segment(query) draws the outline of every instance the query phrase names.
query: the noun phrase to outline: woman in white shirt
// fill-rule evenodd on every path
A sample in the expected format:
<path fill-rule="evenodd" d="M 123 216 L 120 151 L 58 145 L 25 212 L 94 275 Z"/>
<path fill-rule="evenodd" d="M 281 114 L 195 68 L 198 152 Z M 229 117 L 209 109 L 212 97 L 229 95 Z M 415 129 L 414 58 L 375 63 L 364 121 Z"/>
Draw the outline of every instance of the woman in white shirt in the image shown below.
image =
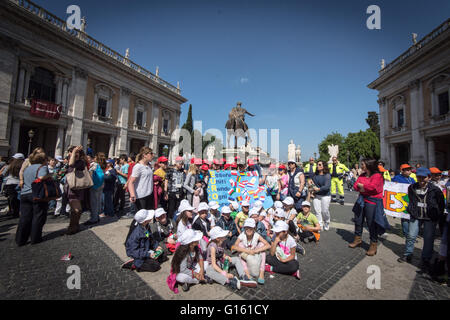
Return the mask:
<path fill-rule="evenodd" d="M 150 164 L 153 158 L 154 154 L 151 148 L 143 147 L 137 157 L 138 161 L 133 168 L 128 185 L 130 196 L 130 201 L 135 204 L 137 210 L 144 209 L 148 210 L 153 209 L 154 203 L 152 195 L 153 191 L 153 171 Z"/>

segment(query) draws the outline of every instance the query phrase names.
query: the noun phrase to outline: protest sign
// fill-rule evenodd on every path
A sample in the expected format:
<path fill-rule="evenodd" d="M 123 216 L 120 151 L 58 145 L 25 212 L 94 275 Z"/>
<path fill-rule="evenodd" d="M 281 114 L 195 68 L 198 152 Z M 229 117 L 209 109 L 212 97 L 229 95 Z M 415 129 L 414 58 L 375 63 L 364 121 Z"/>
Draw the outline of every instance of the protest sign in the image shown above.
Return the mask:
<path fill-rule="evenodd" d="M 267 194 L 267 186 L 259 186 L 259 176 L 257 171 L 248 171 L 244 172 L 234 171 L 219 171 L 209 170 L 210 178 L 208 184 L 208 201 L 217 201 L 221 207 L 229 204 L 228 200 L 233 200 L 239 203 L 245 200 L 249 202 L 251 206 L 255 201 L 260 200 L 263 204 L 264 208 L 267 209 L 273 206 L 273 201 L 271 196 Z"/>

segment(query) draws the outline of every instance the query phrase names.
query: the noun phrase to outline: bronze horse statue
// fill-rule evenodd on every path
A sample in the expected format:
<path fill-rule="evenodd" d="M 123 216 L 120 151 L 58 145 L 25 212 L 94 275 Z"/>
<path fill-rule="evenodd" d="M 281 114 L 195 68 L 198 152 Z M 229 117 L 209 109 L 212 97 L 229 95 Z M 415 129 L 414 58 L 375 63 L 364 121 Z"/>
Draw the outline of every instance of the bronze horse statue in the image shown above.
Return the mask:
<path fill-rule="evenodd" d="M 233 134 L 235 137 L 235 148 L 237 148 L 237 137 L 241 137 L 245 138 L 245 147 L 251 141 L 249 136 L 247 132 L 249 128 L 245 122 L 245 113 L 253 117 L 254 115 L 250 113 L 244 108 L 241 107 L 242 103 L 238 102 L 236 106 L 230 111 L 228 120 L 226 123 L 225 127 L 227 130 L 227 147 L 231 146 L 230 145 L 230 138 Z"/>

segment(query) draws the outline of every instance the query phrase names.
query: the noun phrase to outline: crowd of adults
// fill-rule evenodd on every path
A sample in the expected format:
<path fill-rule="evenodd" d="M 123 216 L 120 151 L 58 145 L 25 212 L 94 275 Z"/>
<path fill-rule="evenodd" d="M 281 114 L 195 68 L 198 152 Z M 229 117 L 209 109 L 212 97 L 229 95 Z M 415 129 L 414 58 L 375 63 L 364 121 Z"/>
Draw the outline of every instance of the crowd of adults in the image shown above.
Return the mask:
<path fill-rule="evenodd" d="M 442 281 L 447 263 L 447 273 L 450 268 L 448 237 L 449 219 L 444 210 L 446 205 L 442 190 L 450 187 L 448 177 L 436 168 L 427 169 L 419 166 L 414 170 L 407 164 L 402 165 L 396 175 L 384 169 L 384 163 L 366 158 L 350 170 L 334 156 L 331 163 L 312 159 L 303 167 L 292 161 L 285 164 L 262 166 L 257 158 L 249 159 L 243 164 L 237 156 L 231 164 L 224 159 L 214 159 L 211 163 L 196 157 L 185 163 L 183 157 L 177 157 L 172 165 L 164 155 L 154 160 L 153 150 L 144 146 L 137 155 L 122 155 L 117 159 L 107 159 L 104 153 L 85 152 L 81 146 L 71 146 L 64 157 L 48 158 L 43 148 L 36 148 L 27 158 L 22 154 L 16 154 L 6 163 L 0 161 L 3 193 L 8 197 L 8 214 L 19 219 L 16 235 L 17 246 L 42 242 L 42 230 L 49 214 L 56 218 L 69 218 L 66 235 L 74 235 L 80 231 L 80 219 L 83 212 L 89 212 L 90 217 L 85 226 L 97 225 L 104 218 L 117 216 L 122 219 L 133 219 L 125 241 L 126 252 L 130 259 L 121 267 L 129 270 L 157 272 L 172 254 L 171 271 L 166 282 L 175 293 L 179 283 L 185 292 L 194 284 L 215 282 L 238 289 L 242 286 L 253 287 L 264 284 L 264 272 L 285 274 L 301 279 L 297 254 L 305 255 L 308 243 L 317 243 L 323 233 L 331 228 L 330 202 L 344 204 L 344 181 L 348 179 L 359 196 L 354 206 L 355 237 L 349 248 L 356 248 L 362 244 L 364 220 L 369 230 L 370 245 L 367 255 L 372 256 L 377 253 L 378 238 L 389 228 L 383 205 L 383 186 L 385 181 L 411 184 L 408 189 L 410 219 L 402 219 L 402 228 L 406 239 L 404 256 L 398 262 L 411 262 L 415 241 L 422 225 L 424 242 L 421 259 L 422 271 L 432 274 L 437 280 Z M 273 200 L 273 208 L 264 208 L 261 201 L 239 203 L 233 200 L 221 207 L 216 201 L 208 201 L 209 170 L 257 171 L 260 185 L 266 186 L 267 193 Z M 48 201 L 36 201 L 33 185 L 42 181 L 53 181 L 59 188 L 58 196 Z M 432 263 L 434 243 L 439 226 L 441 245 L 437 259 Z M 126 194 L 130 201 L 129 209 L 125 210 Z M 235 267 L 238 277 L 229 272 L 230 267 Z"/>

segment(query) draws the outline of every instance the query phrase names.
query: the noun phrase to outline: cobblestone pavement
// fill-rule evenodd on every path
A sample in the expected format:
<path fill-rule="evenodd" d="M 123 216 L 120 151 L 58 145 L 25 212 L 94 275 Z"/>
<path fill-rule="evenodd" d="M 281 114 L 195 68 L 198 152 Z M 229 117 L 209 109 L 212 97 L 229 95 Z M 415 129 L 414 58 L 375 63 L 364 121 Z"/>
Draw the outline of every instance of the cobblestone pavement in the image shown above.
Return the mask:
<path fill-rule="evenodd" d="M 399 221 L 391 220 L 393 228 L 386 239 L 381 241 L 379 252 L 375 258 L 365 256 L 368 245 L 368 232 L 363 233 L 364 247 L 353 250 L 347 248 L 347 243 L 353 239 L 353 232 L 351 207 L 356 197 L 355 192 L 346 196 L 346 205 L 331 204 L 332 227 L 329 232 L 324 232 L 318 244 L 305 244 L 306 256 L 299 256 L 302 281 L 290 276 L 275 274 L 271 277 L 266 273 L 266 284 L 253 289 L 245 288 L 233 292 L 245 299 L 254 300 L 272 299 L 276 300 L 323 299 L 385 299 L 395 297 L 399 299 L 417 299 L 450 300 L 450 288 L 435 283 L 425 276 L 416 273 L 420 255 L 421 238 L 416 247 L 414 265 L 399 265 L 395 259 L 402 254 L 404 241 L 399 230 Z M 161 285 L 157 286 L 151 280 L 154 275 L 147 277 L 119 268 L 124 258 L 113 246 L 110 240 L 113 236 L 99 238 L 96 234 L 96 225 L 92 229 L 84 228 L 82 232 L 70 237 L 62 235 L 69 219 L 61 218 L 53 219 L 49 216 L 43 243 L 17 248 L 13 239 L 18 219 L 12 219 L 0 216 L 0 292 L 3 299 L 162 299 L 172 299 L 172 295 L 162 291 Z M 364 288 L 367 277 L 366 266 L 375 262 L 385 269 L 383 283 L 387 283 L 385 290 L 374 291 Z M 81 280 L 82 290 L 67 290 L 66 281 L 70 275 L 65 271 L 70 264 L 80 266 L 82 276 Z M 207 293 L 221 289 L 217 283 L 192 290 L 197 300 L 204 290 L 204 300 L 212 296 Z M 117 219 L 104 219 L 101 228 L 103 233 L 114 232 Z M 66 262 L 60 261 L 61 256 L 71 251 L 74 260 Z M 83 214 L 81 222 L 89 218 L 89 214 Z M 189 293 L 184 293 L 180 298 L 189 297 Z M 406 274 L 404 280 L 399 272 Z M 166 272 L 160 276 L 166 278 Z"/>

